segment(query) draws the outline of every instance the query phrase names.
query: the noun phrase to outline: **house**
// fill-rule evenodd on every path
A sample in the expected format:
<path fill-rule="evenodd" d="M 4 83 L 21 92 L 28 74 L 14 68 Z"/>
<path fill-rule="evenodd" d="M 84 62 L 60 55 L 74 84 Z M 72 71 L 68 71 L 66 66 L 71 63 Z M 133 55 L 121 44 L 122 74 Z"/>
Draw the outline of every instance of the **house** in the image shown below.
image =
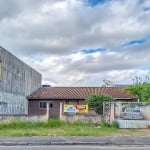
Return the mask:
<path fill-rule="evenodd" d="M 30 95 L 28 97 L 29 103 L 28 112 L 29 116 L 43 116 L 48 113 L 49 117 L 59 117 L 61 116 L 63 112 L 63 108 L 64 104 L 79 104 L 77 105 L 85 104 L 85 99 L 89 97 L 91 95 L 97 95 L 102 94 L 110 96 L 115 100 L 118 101 L 132 101 L 136 99 L 137 97 L 130 94 L 126 92 L 125 91 L 123 87 L 41 87 Z"/>
<path fill-rule="evenodd" d="M 34 91 L 38 89 L 41 85 L 41 74 L 20 60 L 15 56 L 2 47 L 0 45 L 0 115 L 27 115 L 28 113 L 28 101 L 26 97 Z"/>

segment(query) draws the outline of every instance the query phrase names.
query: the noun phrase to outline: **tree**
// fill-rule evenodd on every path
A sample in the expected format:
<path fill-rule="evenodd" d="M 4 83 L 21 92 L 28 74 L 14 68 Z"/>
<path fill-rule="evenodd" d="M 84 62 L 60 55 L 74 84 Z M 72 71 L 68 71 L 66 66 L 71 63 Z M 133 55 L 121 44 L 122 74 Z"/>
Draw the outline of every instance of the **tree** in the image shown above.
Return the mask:
<path fill-rule="evenodd" d="M 113 101 L 113 100 L 110 96 L 104 95 L 91 95 L 90 97 L 86 99 L 86 103 L 88 104 L 89 108 L 94 109 L 96 113 L 101 114 L 103 113 L 103 102 L 108 101 Z"/>
<path fill-rule="evenodd" d="M 150 83 L 142 82 L 144 83 L 137 83 L 128 87 L 127 88 L 126 90 L 133 94 L 138 96 L 140 101 L 143 102 L 150 102 Z"/>
<path fill-rule="evenodd" d="M 133 85 L 127 87 L 126 90 L 132 94 L 136 95 L 138 96 L 140 101 L 143 102 L 150 102 L 150 71 L 146 76 L 142 78 L 142 77 L 135 76 L 135 78 L 131 80 L 133 80 Z"/>

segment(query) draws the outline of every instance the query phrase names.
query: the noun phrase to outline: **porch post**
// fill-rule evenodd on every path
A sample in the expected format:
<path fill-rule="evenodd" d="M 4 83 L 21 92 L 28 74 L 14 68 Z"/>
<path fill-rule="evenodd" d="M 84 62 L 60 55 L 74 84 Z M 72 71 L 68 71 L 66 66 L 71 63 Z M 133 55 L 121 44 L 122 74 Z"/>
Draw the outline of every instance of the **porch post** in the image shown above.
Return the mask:
<path fill-rule="evenodd" d="M 60 102 L 60 113 L 59 111 L 60 115 L 59 113 L 60 120 L 63 118 L 63 114 L 62 116 L 63 112 L 63 108 L 62 110 L 63 104 L 64 103 Z"/>
<path fill-rule="evenodd" d="M 47 104 L 46 107 L 46 120 L 50 119 L 49 118 L 49 102 L 45 103 Z"/>

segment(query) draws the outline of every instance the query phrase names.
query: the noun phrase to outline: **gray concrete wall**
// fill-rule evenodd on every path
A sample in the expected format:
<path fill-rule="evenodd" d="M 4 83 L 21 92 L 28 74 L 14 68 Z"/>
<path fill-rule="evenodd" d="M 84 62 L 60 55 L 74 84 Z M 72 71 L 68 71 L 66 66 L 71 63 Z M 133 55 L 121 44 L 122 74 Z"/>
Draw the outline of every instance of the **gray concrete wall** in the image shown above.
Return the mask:
<path fill-rule="evenodd" d="M 86 115 L 82 114 L 80 114 L 71 116 L 63 114 L 61 119 L 67 121 L 71 122 L 80 121 L 91 123 L 99 123 L 101 120 L 101 116 L 99 115 L 92 116 L 88 115 L 84 114 Z"/>
<path fill-rule="evenodd" d="M 30 94 L 41 86 L 41 74 L 36 71 L 32 68 L 26 64 L 10 53 L 6 50 L 4 48 L 0 47 L 0 52 L 1 70 L 0 89 L 0 114 L 27 114 L 28 106 L 28 101 L 26 98 L 26 96 Z M 6 111 L 2 110 L 2 109 L 6 108 Z"/>

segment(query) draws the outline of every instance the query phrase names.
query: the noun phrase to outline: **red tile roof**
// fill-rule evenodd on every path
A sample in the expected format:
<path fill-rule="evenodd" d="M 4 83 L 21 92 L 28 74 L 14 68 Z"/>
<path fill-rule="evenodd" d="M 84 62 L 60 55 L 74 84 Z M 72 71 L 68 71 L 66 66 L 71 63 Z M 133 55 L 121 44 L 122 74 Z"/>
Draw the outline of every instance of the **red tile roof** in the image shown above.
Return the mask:
<path fill-rule="evenodd" d="M 32 94 L 28 96 L 29 101 L 31 99 L 54 99 L 52 100 L 59 99 L 85 99 L 89 97 L 91 95 L 95 95 L 102 94 L 110 96 L 115 99 L 121 99 L 119 100 L 126 99 L 136 99 L 137 97 L 126 92 L 125 91 L 123 87 L 50 87 L 44 88 L 42 87 L 40 88 Z"/>

